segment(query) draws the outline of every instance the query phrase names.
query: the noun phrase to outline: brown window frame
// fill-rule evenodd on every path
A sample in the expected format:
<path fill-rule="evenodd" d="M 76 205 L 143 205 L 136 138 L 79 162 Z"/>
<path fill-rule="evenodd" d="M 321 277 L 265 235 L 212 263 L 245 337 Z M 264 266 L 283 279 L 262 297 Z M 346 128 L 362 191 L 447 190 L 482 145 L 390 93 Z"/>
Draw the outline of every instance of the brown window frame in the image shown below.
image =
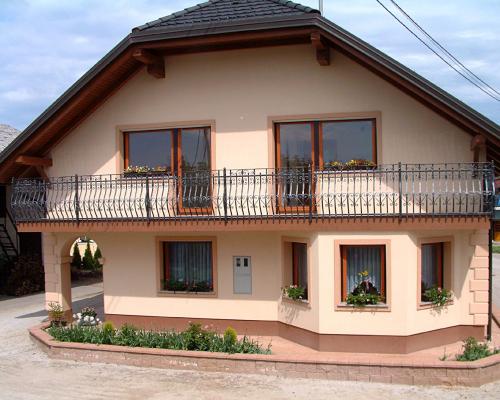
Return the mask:
<path fill-rule="evenodd" d="M 307 285 L 305 288 L 305 295 L 304 299 L 308 301 L 309 291 L 309 254 L 308 243 L 292 241 L 291 243 L 292 255 L 292 284 L 298 286 L 299 286 L 299 267 L 298 254 L 296 248 L 297 245 L 301 245 L 305 246 L 306 252 L 306 265 Z"/>
<path fill-rule="evenodd" d="M 211 132 L 212 134 L 212 127 L 204 125 L 202 126 L 186 126 L 160 129 L 146 130 L 148 129 L 134 130 L 123 132 L 124 156 L 124 170 L 129 167 L 129 134 L 152 133 L 156 132 L 160 133 L 169 131 L 171 134 L 171 158 L 170 175 L 179 177 L 177 188 L 179 198 L 178 207 L 178 213 L 181 214 L 209 214 L 213 213 L 213 205 L 208 207 L 184 207 L 182 203 L 182 172 L 182 131 L 198 129 L 208 131 L 209 139 L 208 173 L 210 174 L 212 161 L 211 159 L 212 143 Z M 213 189 L 211 180 L 209 177 L 209 195 L 212 196 L 212 189 Z"/>
<path fill-rule="evenodd" d="M 386 287 L 387 283 L 386 274 L 387 267 L 386 262 L 386 254 L 387 248 L 385 244 L 340 244 L 341 264 L 341 300 L 343 303 L 346 299 L 348 294 L 347 291 L 347 249 L 351 247 L 378 247 L 380 250 L 380 261 L 381 269 L 380 273 L 381 279 L 381 284 L 379 290 L 381 296 L 385 299 L 384 302 L 388 301 L 387 300 L 386 293 Z"/>
<path fill-rule="evenodd" d="M 421 252 L 424 246 L 432 246 L 437 248 L 437 253 L 438 269 L 437 273 L 438 281 L 437 283 L 438 287 L 443 288 L 444 286 L 444 252 L 445 242 L 423 242 L 420 246 Z M 423 262 L 423 258 L 420 256 L 420 263 L 419 267 L 420 271 L 420 280 L 422 281 Z M 419 299 L 421 303 L 426 303 L 426 301 L 422 300 L 422 287 L 420 281 L 420 299 Z"/>

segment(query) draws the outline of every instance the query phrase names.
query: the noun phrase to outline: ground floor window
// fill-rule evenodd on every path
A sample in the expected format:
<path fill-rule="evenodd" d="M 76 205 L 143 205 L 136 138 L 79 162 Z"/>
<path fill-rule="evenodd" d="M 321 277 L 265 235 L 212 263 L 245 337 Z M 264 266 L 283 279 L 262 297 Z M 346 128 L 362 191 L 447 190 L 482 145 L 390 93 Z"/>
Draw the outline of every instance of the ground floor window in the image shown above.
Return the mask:
<path fill-rule="evenodd" d="M 303 301 L 308 299 L 308 244 L 305 242 L 299 242 L 292 241 L 288 242 L 285 242 L 285 260 L 284 283 L 285 287 L 292 285 L 303 289 L 304 292 L 302 296 Z"/>
<path fill-rule="evenodd" d="M 163 242 L 163 289 L 171 291 L 208 292 L 213 292 L 213 250 L 211 241 L 175 241 L 170 242 Z"/>
<path fill-rule="evenodd" d="M 444 282 L 444 242 L 438 242 L 436 243 L 427 243 L 421 245 L 421 301 L 425 302 L 429 301 L 426 294 L 427 290 L 435 288 L 443 288 Z"/>
<path fill-rule="evenodd" d="M 385 269 L 385 256 L 386 250 L 385 245 L 341 245 L 342 269 L 342 301 L 346 301 L 348 294 L 356 294 L 361 290 L 371 294 L 376 294 L 385 299 L 386 286 Z"/>

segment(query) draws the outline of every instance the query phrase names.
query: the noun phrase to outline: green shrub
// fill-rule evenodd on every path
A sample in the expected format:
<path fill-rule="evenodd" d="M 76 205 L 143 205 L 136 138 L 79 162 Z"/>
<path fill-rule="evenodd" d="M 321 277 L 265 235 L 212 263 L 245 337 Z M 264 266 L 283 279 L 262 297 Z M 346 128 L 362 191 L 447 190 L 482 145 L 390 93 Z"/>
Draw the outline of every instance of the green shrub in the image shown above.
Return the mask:
<path fill-rule="evenodd" d="M 48 314 L 51 325 L 52 326 L 58 326 L 62 325 L 65 321 L 63 308 L 59 303 L 55 302 L 50 302 L 48 305 L 49 309 L 48 310 Z"/>
<path fill-rule="evenodd" d="M 82 260 L 78 244 L 78 242 L 77 241 L 74 245 L 73 250 L 73 255 L 71 265 L 77 268 L 81 268 L 82 264 Z"/>
<path fill-rule="evenodd" d="M 304 299 L 305 295 L 305 288 L 295 285 L 290 285 L 283 288 L 283 293 L 285 297 L 296 301 Z"/>
<path fill-rule="evenodd" d="M 20 296 L 32 293 L 43 291 L 45 284 L 45 278 L 43 264 L 40 255 L 33 254 L 31 255 L 20 255 L 15 260 L 11 260 L 4 264 L 5 274 L 6 277 L 2 288 L 2 293 L 12 296 Z"/>
<path fill-rule="evenodd" d="M 488 343 L 481 343 L 477 341 L 474 337 L 468 337 L 463 343 L 463 352 L 455 357 L 459 361 L 473 361 L 481 359 L 500 352 L 500 348 L 491 350 Z"/>
<path fill-rule="evenodd" d="M 94 269 L 98 269 L 102 268 L 102 264 L 100 262 L 101 257 L 102 259 L 102 254 L 100 249 L 101 248 L 97 247 L 93 257 L 94 263 Z"/>
<path fill-rule="evenodd" d="M 423 300 L 431 302 L 435 307 L 441 307 L 445 306 L 447 302 L 451 300 L 452 296 L 452 292 L 446 289 L 437 287 L 434 287 L 424 291 Z"/>
<path fill-rule="evenodd" d="M 237 333 L 235 329 L 230 326 L 228 326 L 224 333 L 224 340 L 227 344 L 232 345 L 234 345 L 237 341 Z"/>
<path fill-rule="evenodd" d="M 95 265 L 93 256 L 90 247 L 90 242 L 87 242 L 87 245 L 84 253 L 83 262 L 82 260 L 83 268 L 84 270 L 88 270 L 90 271 L 95 270 Z"/>
<path fill-rule="evenodd" d="M 246 336 L 239 340 L 233 336 L 236 332 L 221 335 L 213 331 L 202 328 L 200 324 L 190 324 L 188 328 L 182 332 L 169 331 L 163 332 L 140 330 L 131 325 L 125 325 L 116 331 L 113 326 L 106 324 L 96 327 L 73 325 L 66 327 L 59 327 L 53 326 L 47 329 L 48 333 L 56 340 L 64 342 L 71 342 L 101 344 L 108 344 L 133 347 L 156 348 L 168 349 L 236 353 L 270 354 L 270 345 L 265 349 L 256 341 L 250 339 Z"/>

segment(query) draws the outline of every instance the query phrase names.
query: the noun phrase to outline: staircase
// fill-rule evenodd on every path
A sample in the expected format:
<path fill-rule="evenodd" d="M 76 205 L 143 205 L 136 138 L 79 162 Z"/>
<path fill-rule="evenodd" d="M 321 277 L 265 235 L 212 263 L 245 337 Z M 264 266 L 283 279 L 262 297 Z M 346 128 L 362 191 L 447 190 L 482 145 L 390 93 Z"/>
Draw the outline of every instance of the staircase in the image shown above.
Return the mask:
<path fill-rule="evenodd" d="M 9 212 L 6 209 L 5 216 L 0 217 L 0 251 L 4 254 L 10 259 L 16 258 L 19 254 L 19 243 L 17 229 Z"/>

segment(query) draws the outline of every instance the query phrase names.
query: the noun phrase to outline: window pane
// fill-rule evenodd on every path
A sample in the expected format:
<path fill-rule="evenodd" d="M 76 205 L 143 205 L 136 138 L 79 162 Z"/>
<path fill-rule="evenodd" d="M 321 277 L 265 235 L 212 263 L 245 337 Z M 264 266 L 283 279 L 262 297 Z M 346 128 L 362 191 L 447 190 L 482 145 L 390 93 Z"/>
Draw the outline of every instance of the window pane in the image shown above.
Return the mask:
<path fill-rule="evenodd" d="M 293 124 L 280 124 L 280 167 L 284 169 L 280 174 L 279 180 L 281 199 L 282 206 L 293 207 L 297 206 L 302 207 L 309 205 L 309 195 L 308 168 L 312 163 L 311 123 L 295 123 Z"/>
<path fill-rule="evenodd" d="M 383 285 L 385 284 L 382 280 L 382 269 L 381 250 L 380 246 L 347 246 L 346 251 L 346 262 L 347 266 L 346 277 L 347 285 L 345 295 L 351 293 L 363 280 L 367 280 L 371 283 L 379 295 L 385 292 Z M 364 277 L 359 274 L 365 271 L 369 274 Z"/>
<path fill-rule="evenodd" d="M 374 122 L 370 120 L 361 120 L 357 121 L 346 121 L 326 122 L 322 123 L 323 149 L 323 162 L 326 164 L 334 161 L 341 162 L 346 162 L 352 160 L 369 160 L 373 161 L 373 148 L 374 146 L 372 132 Z"/>
<path fill-rule="evenodd" d="M 195 128 L 193 129 L 184 129 L 180 130 L 181 140 L 181 153 L 179 156 L 181 159 L 182 183 L 182 206 L 186 208 L 205 208 L 209 207 L 211 203 L 210 194 L 210 128 Z"/>
<path fill-rule="evenodd" d="M 165 244 L 166 248 L 165 255 L 165 270 L 166 288 L 172 290 L 188 290 L 195 285 L 203 288 L 212 290 L 213 285 L 212 264 L 212 242 L 170 242 Z M 183 284 L 187 287 L 183 289 Z"/>
<path fill-rule="evenodd" d="M 307 245 L 308 244 L 304 243 L 292 242 L 293 250 L 293 284 L 305 289 L 305 294 L 304 298 L 307 299 L 308 278 L 307 265 Z"/>
<path fill-rule="evenodd" d="M 154 168 L 158 167 L 165 168 L 170 172 L 171 164 L 171 131 L 163 131 L 159 132 L 144 132 L 128 133 L 128 166 L 146 166 L 150 168 Z"/>
<path fill-rule="evenodd" d="M 294 123 L 292 124 L 280 124 L 280 160 L 281 168 L 293 168 L 297 167 L 306 168 L 310 165 L 312 165 L 312 150 L 311 135 L 312 123 Z"/>
<path fill-rule="evenodd" d="M 424 292 L 428 289 L 442 285 L 441 281 L 442 267 L 442 243 L 435 243 L 431 244 L 423 244 L 421 247 L 421 284 L 422 300 L 425 300 Z"/>

